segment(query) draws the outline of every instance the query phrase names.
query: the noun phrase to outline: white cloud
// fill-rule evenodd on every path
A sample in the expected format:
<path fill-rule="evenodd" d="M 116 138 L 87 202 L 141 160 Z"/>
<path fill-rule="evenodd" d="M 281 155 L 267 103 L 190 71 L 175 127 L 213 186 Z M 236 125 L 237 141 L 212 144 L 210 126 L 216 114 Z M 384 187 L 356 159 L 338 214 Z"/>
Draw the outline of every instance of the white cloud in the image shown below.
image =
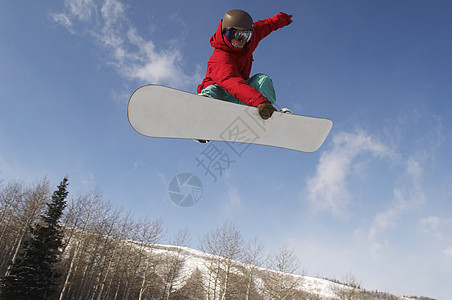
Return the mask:
<path fill-rule="evenodd" d="M 74 34 L 78 33 L 87 34 L 93 38 L 96 45 L 105 53 L 106 63 L 114 67 L 120 75 L 129 80 L 136 80 L 142 83 L 151 83 L 166 84 L 177 88 L 192 87 L 202 79 L 198 67 L 190 74 L 184 71 L 183 66 L 184 59 L 183 52 L 179 45 L 182 44 L 176 38 L 164 42 L 170 45 L 165 48 L 158 48 L 154 41 L 144 39 L 138 32 L 127 17 L 125 4 L 118 0 L 65 0 L 64 11 L 51 14 L 53 21 L 64 27 L 70 32 Z"/>
<path fill-rule="evenodd" d="M 72 30 L 73 25 L 71 20 L 66 14 L 60 13 L 55 13 L 51 16 L 53 20 L 53 21 L 64 27 L 70 31 L 72 33 L 74 33 L 73 28 Z"/>
<path fill-rule="evenodd" d="M 374 216 L 367 231 L 367 238 L 371 244 L 378 243 L 387 239 L 386 233 L 391 230 L 396 230 L 398 225 L 403 222 L 413 222 L 412 218 L 406 218 L 407 215 L 413 213 L 419 213 L 419 208 L 429 200 L 426 194 L 430 187 L 426 187 L 424 181 L 425 173 L 429 174 L 430 162 L 435 162 L 435 151 L 443 141 L 441 120 L 430 114 L 420 114 L 416 111 L 413 113 L 404 113 L 402 121 L 392 126 L 388 126 L 387 138 L 393 141 L 394 149 L 399 149 L 399 153 L 395 155 L 396 159 L 392 160 L 395 179 L 392 185 L 388 185 L 385 187 L 392 190 L 392 197 L 391 202 Z M 421 229 L 434 237 L 442 239 L 447 235 L 445 226 L 448 221 L 435 216 L 431 216 L 422 218 L 419 224 Z M 415 144 L 406 138 L 412 132 L 416 132 Z M 378 250 L 379 254 L 383 253 L 389 245 L 387 241 L 382 248 Z"/>
<path fill-rule="evenodd" d="M 389 245 L 388 241 L 381 242 L 377 241 L 373 241 L 370 245 L 370 253 L 373 258 L 379 258 L 383 256 L 387 251 L 390 245 Z"/>
<path fill-rule="evenodd" d="M 451 258 L 452 258 L 452 246 L 448 248 L 444 250 L 443 249 L 443 253 L 446 257 Z"/>
<path fill-rule="evenodd" d="M 366 173 L 373 173 L 369 168 L 371 162 L 383 158 L 388 159 L 388 169 L 397 167 L 398 172 L 394 174 L 395 178 L 393 185 L 385 188 L 392 189 L 392 198 L 385 200 L 384 207 L 374 215 L 366 229 L 356 231 L 363 233 L 368 240 L 372 257 L 379 257 L 387 251 L 390 245 L 383 233 L 396 227 L 402 215 L 410 210 L 423 204 L 426 200 L 425 192 L 422 181 L 424 172 L 421 160 L 411 156 L 405 158 L 368 133 L 362 132 L 340 132 L 333 137 L 333 148 L 322 153 L 314 176 L 307 180 L 308 202 L 314 212 L 324 211 L 340 217 L 346 215 L 348 205 L 353 198 L 350 185 L 352 180 L 365 178 Z M 434 227 L 436 219 L 424 221 Z"/>
<path fill-rule="evenodd" d="M 223 206 L 223 211 L 229 214 L 237 211 L 241 210 L 242 206 L 242 200 L 237 188 L 230 187 L 228 190 L 227 195 L 226 201 Z"/>
<path fill-rule="evenodd" d="M 422 231 L 429 235 L 441 240 L 446 240 L 450 239 L 451 232 L 452 219 L 443 218 L 436 216 L 430 216 L 420 220 L 419 224 Z"/>
<path fill-rule="evenodd" d="M 231 188 L 228 192 L 228 202 L 231 207 L 238 208 L 238 209 L 241 208 L 242 204 L 240 194 L 239 196 L 238 189 L 236 188 Z"/>
<path fill-rule="evenodd" d="M 64 2 L 65 8 L 64 12 L 53 13 L 50 15 L 54 22 L 64 27 L 72 33 L 75 33 L 74 26 L 74 22 L 87 22 L 91 20 L 93 13 L 96 9 L 96 6 L 93 0 L 67 0 Z"/>
<path fill-rule="evenodd" d="M 424 232 L 428 233 L 435 232 L 437 231 L 439 226 L 442 222 L 442 220 L 440 217 L 434 216 L 430 216 L 426 218 L 425 218 L 420 221 L 421 226 Z"/>
<path fill-rule="evenodd" d="M 369 230 L 369 232 L 368 236 L 370 240 L 375 240 L 376 236 L 381 232 L 395 225 L 395 221 L 397 217 L 399 212 L 399 208 L 397 207 L 392 207 L 387 210 L 383 212 L 379 213 L 375 216 L 372 224 Z"/>
<path fill-rule="evenodd" d="M 125 9 L 121 2 L 120 2 L 116 0 L 106 0 L 102 6 L 101 9 L 102 16 L 105 21 L 106 27 L 110 28 L 113 23 L 124 18 Z"/>
<path fill-rule="evenodd" d="M 381 212 L 376 214 L 368 232 L 368 237 L 371 241 L 375 241 L 378 237 L 379 234 L 395 226 L 399 217 L 403 212 L 415 203 L 406 199 L 406 191 L 399 188 L 395 187 L 393 191 L 393 201 L 389 207 L 385 210 Z"/>
<path fill-rule="evenodd" d="M 315 175 L 307 181 L 308 201 L 311 207 L 315 212 L 322 211 L 327 211 L 337 216 L 343 215 L 344 209 L 350 201 L 351 196 L 347 186 L 347 180 L 357 164 L 357 157 L 363 154 L 369 154 L 373 157 L 384 157 L 390 155 L 391 151 L 383 144 L 371 136 L 363 132 L 350 133 L 344 132 L 340 132 L 333 137 L 333 149 L 322 153 Z M 362 166 L 356 169 L 362 170 Z"/>
<path fill-rule="evenodd" d="M 394 184 L 393 191 L 393 198 L 391 203 L 387 209 L 376 214 L 368 230 L 368 238 L 370 242 L 374 244 L 379 242 L 382 233 L 392 228 L 396 227 L 401 216 L 412 208 L 417 207 L 425 202 L 425 194 L 421 183 L 423 175 L 423 170 L 419 162 L 412 158 L 408 158 L 408 161 L 404 164 L 405 168 L 405 171 L 400 180 Z M 376 253 L 376 251 L 372 251 L 373 256 L 376 257 L 382 253 Z M 431 218 L 430 222 L 435 222 L 435 220 Z M 384 251 L 383 247 L 379 250 Z"/>
<path fill-rule="evenodd" d="M 369 169 L 370 162 L 383 158 L 388 158 L 388 168 L 398 166 L 397 170 L 402 172 L 394 174 L 395 178 L 393 185 L 388 187 L 392 190 L 392 198 L 385 200 L 385 207 L 376 213 L 370 220 L 368 227 L 362 231 L 369 242 L 372 255 L 376 257 L 384 253 L 389 246 L 389 242 L 385 240 L 383 233 L 397 226 L 400 216 L 413 208 L 418 207 L 424 203 L 426 198 L 424 188 L 422 183 L 424 171 L 421 161 L 413 156 L 405 158 L 370 134 L 363 132 L 340 132 L 333 137 L 333 148 L 322 153 L 314 176 L 307 181 L 308 203 L 314 212 L 325 211 L 340 217 L 346 215 L 348 205 L 353 199 L 350 182 L 358 177 L 362 179 L 366 173 L 372 173 Z"/>
<path fill-rule="evenodd" d="M 229 187 L 227 191 L 227 195 L 222 205 L 222 212 L 224 216 L 228 218 L 232 215 L 242 210 L 243 205 L 241 195 L 240 197 L 239 191 L 238 189 L 233 187 Z"/>
<path fill-rule="evenodd" d="M 73 16 L 82 21 L 86 21 L 90 19 L 94 10 L 96 6 L 95 1 L 91 0 L 68 0 L 70 1 L 65 1 L 65 5 L 69 10 Z"/>

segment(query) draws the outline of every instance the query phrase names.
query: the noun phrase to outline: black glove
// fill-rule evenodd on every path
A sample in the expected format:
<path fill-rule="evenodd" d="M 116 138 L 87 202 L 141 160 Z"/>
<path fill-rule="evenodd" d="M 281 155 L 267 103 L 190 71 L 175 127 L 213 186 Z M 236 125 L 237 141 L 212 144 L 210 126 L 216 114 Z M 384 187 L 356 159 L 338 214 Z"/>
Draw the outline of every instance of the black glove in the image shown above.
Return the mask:
<path fill-rule="evenodd" d="M 256 107 L 258 107 L 260 116 L 265 120 L 270 118 L 272 115 L 275 110 L 276 112 L 276 108 L 274 108 L 272 104 L 268 101 L 266 101 L 261 103 Z"/>

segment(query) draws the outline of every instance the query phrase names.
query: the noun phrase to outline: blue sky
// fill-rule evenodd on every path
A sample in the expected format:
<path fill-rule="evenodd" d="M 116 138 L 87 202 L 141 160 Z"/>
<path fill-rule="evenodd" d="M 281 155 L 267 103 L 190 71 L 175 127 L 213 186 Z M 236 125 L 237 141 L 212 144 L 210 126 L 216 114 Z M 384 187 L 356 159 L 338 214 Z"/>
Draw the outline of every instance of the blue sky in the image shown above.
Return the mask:
<path fill-rule="evenodd" d="M 163 219 L 170 233 L 187 227 L 192 235 L 192 246 L 196 247 L 200 236 L 226 221 L 233 221 L 246 239 L 259 235 L 270 252 L 284 244 L 294 249 L 308 274 L 340 279 L 351 271 L 364 287 L 400 294 L 422 295 L 444 299 L 451 298 L 452 258 L 451 118 L 452 114 L 452 1 L 326 1 L 183 1 L 57 0 L 51 1 L 1 1 L 0 7 L 0 178 L 4 181 L 18 179 L 32 183 L 45 176 L 56 185 L 67 173 L 73 195 L 100 188 L 104 198 L 139 216 Z M 279 107 L 288 107 L 300 114 L 331 118 L 334 122 L 333 130 L 323 146 L 313 154 L 254 145 L 239 156 L 223 143 L 203 145 L 186 140 L 154 139 L 139 135 L 129 125 L 126 112 L 127 102 L 134 89 L 148 83 L 158 83 L 193 92 L 204 75 L 207 61 L 212 51 L 209 41 L 225 11 L 234 8 L 246 9 L 255 20 L 270 17 L 281 11 L 292 14 L 294 22 L 263 40 L 255 53 L 252 73 L 264 72 L 272 78 L 276 88 Z M 181 208 L 169 201 L 168 186 L 171 180 L 182 171 L 196 175 L 203 184 L 202 199 L 193 207 Z M 232 160 L 221 173 L 207 174 L 195 161 L 204 155 L 206 147 L 213 147 Z"/>

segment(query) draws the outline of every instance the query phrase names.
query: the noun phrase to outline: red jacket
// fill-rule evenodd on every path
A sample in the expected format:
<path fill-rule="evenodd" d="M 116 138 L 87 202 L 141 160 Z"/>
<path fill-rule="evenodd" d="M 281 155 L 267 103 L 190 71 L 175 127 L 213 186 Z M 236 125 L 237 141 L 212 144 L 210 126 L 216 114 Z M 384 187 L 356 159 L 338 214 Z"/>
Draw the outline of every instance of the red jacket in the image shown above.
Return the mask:
<path fill-rule="evenodd" d="M 208 62 L 206 76 L 198 87 L 198 94 L 203 89 L 208 86 L 215 83 L 224 88 L 233 96 L 244 103 L 252 106 L 256 106 L 261 103 L 269 100 L 260 93 L 249 85 L 245 80 L 249 79 L 253 60 L 253 53 L 260 41 L 272 32 L 289 24 L 290 20 L 290 16 L 284 13 L 279 13 L 273 17 L 255 22 L 253 24 L 254 30 L 251 39 L 246 45 L 244 49 L 236 48 L 222 35 L 222 20 L 220 23 L 215 34 L 211 37 L 210 42 L 211 46 L 215 48 Z"/>

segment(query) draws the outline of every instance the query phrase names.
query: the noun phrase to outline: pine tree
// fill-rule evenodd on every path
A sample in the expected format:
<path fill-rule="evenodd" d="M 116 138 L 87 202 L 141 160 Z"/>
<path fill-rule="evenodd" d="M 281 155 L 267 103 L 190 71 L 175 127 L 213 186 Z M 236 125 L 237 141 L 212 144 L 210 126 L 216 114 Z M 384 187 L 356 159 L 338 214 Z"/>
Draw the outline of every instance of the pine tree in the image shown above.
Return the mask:
<path fill-rule="evenodd" d="M 2 283 L 0 298 L 5 299 L 50 299 L 55 290 L 56 281 L 60 275 L 54 269 L 55 265 L 58 261 L 62 246 L 63 231 L 58 222 L 61 217 L 66 206 L 67 189 L 68 181 L 65 177 L 58 187 L 58 190 L 53 193 L 50 203 L 47 203 L 47 209 L 45 214 L 40 216 L 41 222 L 31 229 L 31 238 L 24 246 L 24 250 L 11 268 L 9 273 L 4 279 Z"/>

